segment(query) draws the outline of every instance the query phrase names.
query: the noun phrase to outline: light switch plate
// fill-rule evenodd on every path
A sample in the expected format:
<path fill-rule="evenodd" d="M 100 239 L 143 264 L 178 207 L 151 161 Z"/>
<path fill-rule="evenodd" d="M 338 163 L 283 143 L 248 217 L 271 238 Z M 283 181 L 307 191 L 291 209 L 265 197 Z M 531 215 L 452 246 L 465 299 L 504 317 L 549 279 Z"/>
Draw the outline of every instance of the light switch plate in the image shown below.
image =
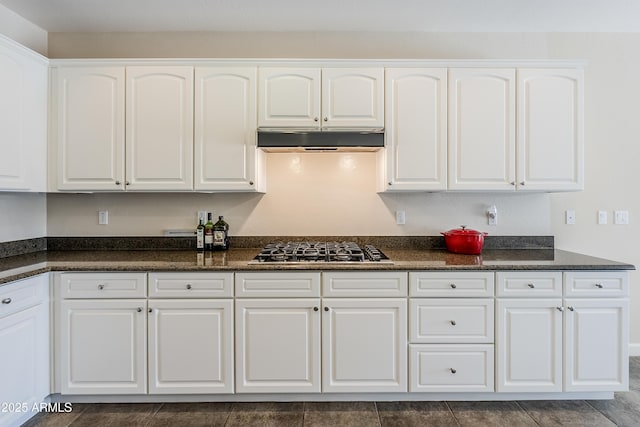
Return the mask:
<path fill-rule="evenodd" d="M 625 210 L 618 210 L 614 211 L 614 224 L 621 225 L 628 225 L 629 223 L 629 211 Z"/>
<path fill-rule="evenodd" d="M 603 210 L 599 210 L 598 213 L 598 224 L 600 225 L 604 225 L 608 223 L 608 215 L 607 211 Z"/>
<path fill-rule="evenodd" d="M 98 224 L 101 225 L 107 225 L 108 223 L 108 211 L 98 211 Z"/>
<path fill-rule="evenodd" d="M 570 225 L 574 225 L 576 222 L 576 215 L 574 210 L 569 210 L 565 211 L 565 224 Z"/>
<path fill-rule="evenodd" d="M 405 211 L 403 210 L 400 210 L 396 211 L 396 224 L 400 225 L 404 225 L 406 221 Z"/>

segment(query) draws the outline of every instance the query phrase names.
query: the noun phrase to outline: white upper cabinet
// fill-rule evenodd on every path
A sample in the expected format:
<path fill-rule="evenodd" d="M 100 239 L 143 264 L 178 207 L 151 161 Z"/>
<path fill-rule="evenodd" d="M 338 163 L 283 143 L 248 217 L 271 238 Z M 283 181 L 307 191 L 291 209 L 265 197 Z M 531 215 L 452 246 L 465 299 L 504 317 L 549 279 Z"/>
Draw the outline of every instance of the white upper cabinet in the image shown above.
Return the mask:
<path fill-rule="evenodd" d="M 35 191 L 46 191 L 47 115 L 47 84 L 48 62 L 45 58 L 1 36 L 0 38 L 0 190 Z"/>
<path fill-rule="evenodd" d="M 56 70 L 54 77 L 57 121 L 56 137 L 57 147 L 55 164 L 58 190 L 103 190 L 108 191 L 125 190 L 124 164 L 125 128 L 125 111 L 124 107 L 125 89 L 125 67 L 67 67 Z"/>
<path fill-rule="evenodd" d="M 515 185 L 516 114 L 515 69 L 467 68 L 451 68 L 449 72 L 449 100 L 448 189 L 453 190 L 483 190 L 488 191 L 513 190 Z"/>
<path fill-rule="evenodd" d="M 259 86 L 258 127 L 293 127 L 320 128 L 320 100 L 321 70 L 316 68 L 282 68 L 260 67 L 259 72 Z"/>
<path fill-rule="evenodd" d="M 519 69 L 517 81 L 518 91 L 518 174 L 517 180 L 518 190 L 530 190 L 567 191 L 583 189 L 583 69 Z"/>
<path fill-rule="evenodd" d="M 384 124 L 384 68 L 323 68 L 322 73 L 322 127 L 331 128 L 382 128 Z"/>
<path fill-rule="evenodd" d="M 256 67 L 239 68 L 217 67 L 198 67 L 195 71 L 195 190 L 242 191 L 256 191 L 264 181 L 259 179 L 262 166 L 256 144 L 257 71 Z"/>
<path fill-rule="evenodd" d="M 126 180 L 127 190 L 192 190 L 193 183 L 193 66 L 136 66 L 127 68 L 126 105 Z"/>
<path fill-rule="evenodd" d="M 384 124 L 384 68 L 290 68 L 264 67 L 259 69 L 259 86 L 258 127 L 335 128 L 382 128 Z"/>
<path fill-rule="evenodd" d="M 384 172 L 381 182 L 381 191 L 398 191 L 414 190 L 433 191 L 446 189 L 447 127 L 447 68 L 387 68 L 385 72 L 385 111 L 386 149 L 380 153 L 385 157 L 381 166 Z"/>

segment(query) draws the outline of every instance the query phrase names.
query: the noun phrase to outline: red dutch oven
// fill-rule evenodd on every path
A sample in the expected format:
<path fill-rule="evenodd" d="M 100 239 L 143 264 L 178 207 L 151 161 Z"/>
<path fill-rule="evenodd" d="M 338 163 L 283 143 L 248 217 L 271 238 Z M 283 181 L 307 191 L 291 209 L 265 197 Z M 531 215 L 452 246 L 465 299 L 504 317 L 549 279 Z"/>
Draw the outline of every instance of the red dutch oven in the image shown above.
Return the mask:
<path fill-rule="evenodd" d="M 467 229 L 464 225 L 458 229 L 454 229 L 441 233 L 444 237 L 447 250 L 453 253 L 475 255 L 481 254 L 485 237 L 489 233 L 476 231 L 477 230 Z"/>

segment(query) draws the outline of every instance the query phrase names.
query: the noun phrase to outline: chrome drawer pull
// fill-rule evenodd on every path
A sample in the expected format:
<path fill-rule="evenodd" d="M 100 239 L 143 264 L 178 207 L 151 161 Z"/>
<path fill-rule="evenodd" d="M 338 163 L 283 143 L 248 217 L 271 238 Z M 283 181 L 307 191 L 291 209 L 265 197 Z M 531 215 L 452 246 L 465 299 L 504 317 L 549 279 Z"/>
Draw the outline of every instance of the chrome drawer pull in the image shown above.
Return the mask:
<path fill-rule="evenodd" d="M 138 307 L 137 310 L 137 312 L 142 312 L 142 308 L 140 307 Z"/>
<path fill-rule="evenodd" d="M 6 298 L 2 300 L 2 304 L 10 304 L 12 301 L 12 299 L 10 298 Z"/>
<path fill-rule="evenodd" d="M 456 325 L 456 321 L 455 320 L 451 320 L 450 323 L 453 327 L 454 326 Z"/>
<path fill-rule="evenodd" d="M 595 286 L 600 289 L 604 288 L 602 287 L 604 286 L 600 283 L 596 283 Z"/>
<path fill-rule="evenodd" d="M 99 290 L 103 290 L 105 287 L 105 285 L 103 284 L 99 284 L 98 287 Z"/>
<path fill-rule="evenodd" d="M 191 284 L 187 284 L 186 287 L 186 289 L 190 290 L 192 289 L 192 285 Z"/>
<path fill-rule="evenodd" d="M 452 283 L 451 282 L 450 286 L 452 289 L 456 289 L 457 288 L 456 284 Z"/>
<path fill-rule="evenodd" d="M 456 374 L 457 370 L 453 368 L 450 368 L 450 371 L 452 374 Z"/>
<path fill-rule="evenodd" d="M 536 287 L 535 286 L 533 283 L 529 283 L 528 286 L 528 287 L 532 289 Z"/>

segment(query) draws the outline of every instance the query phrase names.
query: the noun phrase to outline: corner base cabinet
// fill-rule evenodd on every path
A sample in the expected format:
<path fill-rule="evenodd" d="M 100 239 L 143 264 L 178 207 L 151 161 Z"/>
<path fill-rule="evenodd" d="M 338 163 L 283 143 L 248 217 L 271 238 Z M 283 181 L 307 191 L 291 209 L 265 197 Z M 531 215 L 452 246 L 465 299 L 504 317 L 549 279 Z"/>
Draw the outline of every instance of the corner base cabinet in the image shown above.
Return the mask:
<path fill-rule="evenodd" d="M 7 427 L 19 425 L 38 412 L 37 407 L 50 393 L 49 309 L 49 288 L 48 273 L 10 283 L 0 287 L 0 406 L 0 426 Z"/>

